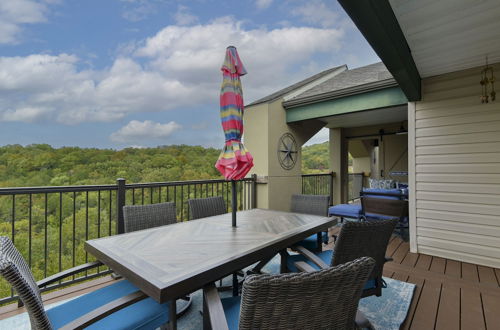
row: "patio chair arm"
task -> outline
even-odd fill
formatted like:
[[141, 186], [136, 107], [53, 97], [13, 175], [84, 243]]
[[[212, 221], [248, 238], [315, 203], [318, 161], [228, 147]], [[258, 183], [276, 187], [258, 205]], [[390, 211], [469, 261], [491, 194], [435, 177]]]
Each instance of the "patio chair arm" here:
[[315, 254], [302, 246], [297, 246], [296, 245], [295, 250], [309, 260], [314, 263], [321, 269], [325, 269], [329, 267], [324, 261]]
[[390, 262], [394, 260], [392, 257], [385, 257], [385, 262]]
[[[39, 288], [43, 288], [48, 285], [75, 274], [103, 265], [100, 261], [96, 261], [74, 267], [61, 272], [57, 273], [39, 281], [36, 283]], [[23, 300], [18, 299], [18, 306], [19, 308], [24, 306]]]
[[147, 298], [148, 296], [141, 291], [137, 291], [128, 295], [117, 299], [90, 312], [67, 324], [62, 327], [61, 330], [79, 329], [83, 329], [100, 320], [106, 317], [119, 310], [136, 303], [142, 300]]
[[100, 261], [94, 261], [96, 262], [91, 262], [74, 267], [61, 272], [55, 274], [39, 281], [37, 283], [38, 287], [41, 288], [65, 278], [84, 271], [103, 265]]
[[303, 261], [299, 261], [299, 262], [294, 263], [295, 267], [301, 272], [312, 272], [316, 271], [316, 269], [310, 265]]
[[227, 322], [221, 300], [216, 287], [212, 282], [211, 284], [204, 286], [203, 291], [203, 298], [204, 304], [203, 309], [204, 329], [228, 330]]

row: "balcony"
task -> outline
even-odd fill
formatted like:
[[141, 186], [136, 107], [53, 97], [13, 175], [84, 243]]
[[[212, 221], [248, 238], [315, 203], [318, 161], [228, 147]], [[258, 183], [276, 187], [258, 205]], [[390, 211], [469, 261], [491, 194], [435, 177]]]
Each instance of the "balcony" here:
[[[231, 184], [223, 180], [215, 180], [130, 184], [126, 184], [124, 180], [118, 180], [116, 185], [20, 188], [0, 189], [2, 205], [9, 205], [10, 224], [4, 223], [2, 235], [10, 236], [33, 270], [37, 280], [94, 259], [83, 250], [83, 242], [88, 239], [113, 235], [121, 231], [120, 220], [123, 216], [119, 210], [123, 205], [156, 203], [162, 201], [174, 201], [177, 205], [178, 221], [189, 220], [188, 198], [223, 196], [230, 211]], [[384, 267], [384, 276], [417, 285], [403, 328], [407, 329], [452, 328], [472, 329], [493, 328], [500, 323], [497, 311], [500, 306], [500, 269], [493, 268], [422, 254], [409, 252], [409, 244], [393, 235], [386, 254], [394, 259]], [[69, 299], [115, 283], [108, 268], [102, 267], [94, 271], [89, 271], [74, 276], [67, 281], [58, 283], [46, 289], [43, 297], [46, 305]], [[331, 195], [334, 191], [335, 173], [302, 175], [302, 193]], [[254, 176], [237, 182], [238, 198], [238, 211], [258, 207], [256, 195], [258, 179]], [[0, 326], [7, 318], [22, 314], [25, 310], [14, 303], [18, 298], [3, 279], [0, 286], [4, 306], [0, 308]], [[351, 191], [359, 191], [363, 181], [359, 174], [352, 174], [349, 182]], [[330, 228], [330, 235], [337, 234], [341, 227]], [[330, 242], [325, 248], [330, 250], [334, 244]], [[357, 194], [351, 193], [352, 200]], [[52, 223], [57, 230], [53, 232]]]

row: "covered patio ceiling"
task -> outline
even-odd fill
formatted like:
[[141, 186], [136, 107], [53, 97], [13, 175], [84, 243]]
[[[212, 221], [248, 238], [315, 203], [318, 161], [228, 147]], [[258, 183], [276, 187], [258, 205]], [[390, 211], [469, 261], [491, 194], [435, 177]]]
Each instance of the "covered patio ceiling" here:
[[475, 1], [471, 0], [421, 0], [417, 1], [401, 0], [338, 0], [394, 77], [410, 101], [417, 101], [421, 99], [421, 78], [453, 72], [484, 65], [486, 55], [491, 63], [500, 62], [500, 45], [497, 41], [500, 34], [500, 2], [496, 0]]
[[407, 120], [407, 105], [402, 105], [400, 106], [390, 107], [363, 111], [321, 118], [319, 120], [325, 123], [327, 128], [348, 128], [355, 127], [379, 125], [397, 122], [402, 122]]

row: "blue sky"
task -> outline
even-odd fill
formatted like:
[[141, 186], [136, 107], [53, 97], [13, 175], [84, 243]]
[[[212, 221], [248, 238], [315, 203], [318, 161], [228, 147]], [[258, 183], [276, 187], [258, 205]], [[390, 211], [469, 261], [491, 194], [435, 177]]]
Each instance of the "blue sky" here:
[[[219, 88], [221, 79], [220, 69], [226, 45], [235, 45], [249, 73], [242, 78], [246, 104], [330, 67], [347, 63], [350, 68], [377, 62], [378, 58], [336, 1], [308, 0], [250, 0], [246, 1], [184, 0], [2, 0], [0, 6], [0, 145], [15, 144], [48, 143], [56, 147], [69, 146], [112, 148], [174, 144], [186, 144], [221, 147], [224, 141], [218, 115]], [[310, 142], [325, 141], [326, 135], [322, 132]]]

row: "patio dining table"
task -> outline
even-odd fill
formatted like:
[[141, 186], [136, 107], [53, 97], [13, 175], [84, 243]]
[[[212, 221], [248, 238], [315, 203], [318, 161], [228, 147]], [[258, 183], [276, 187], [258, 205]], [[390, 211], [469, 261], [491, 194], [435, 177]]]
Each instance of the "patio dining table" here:
[[320, 216], [260, 209], [252, 209], [238, 212], [238, 227], [231, 227], [231, 213], [216, 216], [92, 240], [85, 242], [85, 249], [100, 261], [131, 282], [142, 291], [159, 303], [170, 302], [170, 312], [171, 328], [176, 329], [175, 300], [221, 278], [264, 259], [269, 258], [293, 244], [315, 233], [326, 230], [336, 224], [337, 219]]

